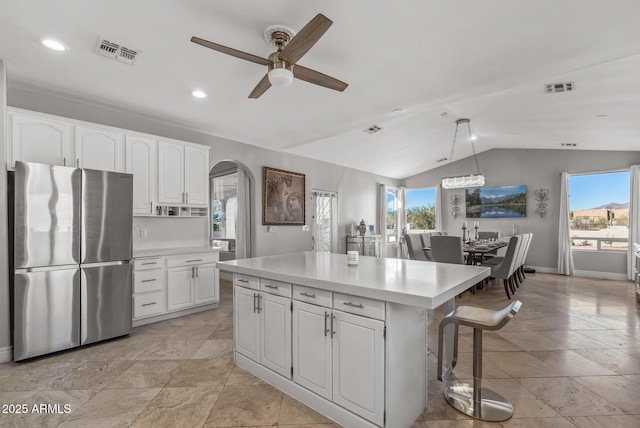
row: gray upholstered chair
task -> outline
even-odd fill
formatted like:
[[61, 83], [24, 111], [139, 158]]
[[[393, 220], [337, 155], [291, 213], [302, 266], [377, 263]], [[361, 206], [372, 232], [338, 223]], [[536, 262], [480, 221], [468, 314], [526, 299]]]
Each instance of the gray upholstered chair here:
[[504, 280], [503, 281], [504, 288], [508, 298], [510, 299], [510, 291], [515, 294], [515, 285], [513, 276], [517, 268], [518, 254], [522, 241], [523, 243], [522, 235], [517, 235], [512, 237], [511, 236], [504, 258], [498, 263], [493, 263], [490, 259], [490, 261], [481, 265], [482, 266], [491, 267], [491, 277]]
[[[439, 326], [439, 336], [437, 378], [441, 381], [446, 380], [456, 366], [458, 346], [458, 330], [460, 325], [473, 327], [473, 385], [464, 384], [448, 386], [444, 392], [446, 401], [457, 410], [476, 419], [495, 422], [507, 420], [513, 415], [513, 407], [508, 400], [491, 390], [482, 387], [482, 336], [483, 330], [495, 331], [501, 328], [514, 317], [522, 305], [520, 301], [516, 300], [506, 307], [497, 311], [481, 308], [465, 306], [460, 306], [443, 318]], [[449, 366], [443, 375], [442, 370], [445, 329], [449, 324], [453, 324], [453, 356]]]
[[424, 250], [425, 256], [426, 256], [428, 260], [432, 261], [433, 260], [430, 248], [431, 246], [431, 242], [430, 239], [432, 235], [433, 237], [433, 233], [420, 233], [421, 240], [422, 242], [423, 248], [429, 248]]
[[457, 236], [431, 236], [431, 250], [433, 261], [438, 262], [460, 264], [465, 264], [464, 256], [462, 238]]
[[405, 239], [410, 260], [414, 260], [429, 261], [423, 249], [422, 239], [419, 234], [405, 234]]

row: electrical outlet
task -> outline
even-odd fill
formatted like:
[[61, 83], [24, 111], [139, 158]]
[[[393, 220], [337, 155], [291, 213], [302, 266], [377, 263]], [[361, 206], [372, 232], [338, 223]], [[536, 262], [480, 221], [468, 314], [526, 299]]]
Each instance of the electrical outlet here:
[[272, 233], [278, 232], [277, 231], [277, 226], [267, 226], [267, 232]]
[[141, 228], [140, 231], [140, 235], [142, 238], [146, 238], [148, 236], [148, 232], [146, 228]]

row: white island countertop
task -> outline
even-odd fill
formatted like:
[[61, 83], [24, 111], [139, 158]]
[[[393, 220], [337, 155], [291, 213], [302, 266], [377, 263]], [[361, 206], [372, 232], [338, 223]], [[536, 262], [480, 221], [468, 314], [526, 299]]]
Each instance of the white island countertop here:
[[359, 264], [355, 266], [347, 266], [347, 254], [304, 252], [220, 262], [215, 266], [220, 270], [262, 277], [291, 283], [396, 303], [434, 309], [490, 275], [490, 268], [484, 267], [400, 259], [368, 257], [359, 256]]

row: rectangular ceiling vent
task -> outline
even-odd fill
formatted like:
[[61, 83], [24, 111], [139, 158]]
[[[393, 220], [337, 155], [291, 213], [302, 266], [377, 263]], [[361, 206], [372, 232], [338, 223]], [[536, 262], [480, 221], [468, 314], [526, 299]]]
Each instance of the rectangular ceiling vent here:
[[577, 147], [577, 143], [561, 143], [560, 145], [563, 147]]
[[370, 134], [374, 134], [382, 130], [383, 128], [378, 125], [373, 125], [363, 130], [363, 131]]
[[563, 82], [559, 83], [544, 84], [544, 89], [545, 93], [552, 93], [569, 92], [574, 91], [575, 87], [574, 82]]
[[99, 54], [129, 65], [133, 65], [137, 57], [141, 51], [126, 47], [102, 38], [99, 38], [95, 50], [95, 52]]

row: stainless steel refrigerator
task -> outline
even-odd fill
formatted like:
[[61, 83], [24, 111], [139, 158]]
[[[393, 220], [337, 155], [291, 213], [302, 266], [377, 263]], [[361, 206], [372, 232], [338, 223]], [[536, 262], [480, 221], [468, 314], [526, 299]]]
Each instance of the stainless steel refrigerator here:
[[20, 360], [128, 334], [132, 327], [132, 175], [120, 173], [20, 162], [16, 162], [13, 191], [14, 195], [13, 232], [14, 247], [13, 310], [13, 328], [14, 360]]

